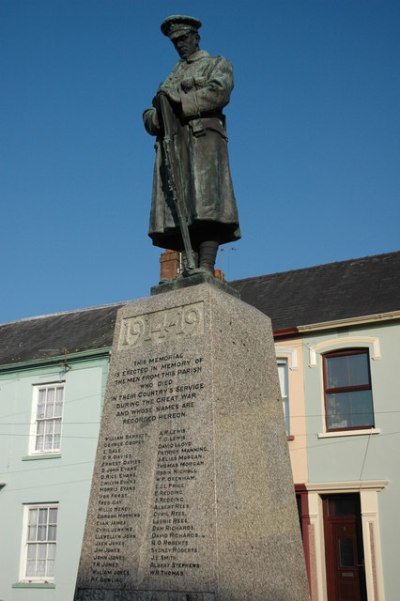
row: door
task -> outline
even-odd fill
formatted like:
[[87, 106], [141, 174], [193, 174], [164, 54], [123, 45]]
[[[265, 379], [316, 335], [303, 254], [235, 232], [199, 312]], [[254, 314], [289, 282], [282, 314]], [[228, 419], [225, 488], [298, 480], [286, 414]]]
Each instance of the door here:
[[341, 495], [328, 495], [323, 497], [325, 546], [328, 601], [367, 601], [365, 582], [364, 561], [362, 537], [359, 494], [345, 494]]

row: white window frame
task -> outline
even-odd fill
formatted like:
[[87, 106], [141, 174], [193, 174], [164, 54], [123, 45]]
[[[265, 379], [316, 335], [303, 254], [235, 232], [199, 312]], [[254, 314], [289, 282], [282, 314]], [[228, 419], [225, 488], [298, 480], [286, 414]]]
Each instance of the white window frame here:
[[[53, 583], [55, 579], [55, 566], [57, 539], [58, 513], [59, 503], [44, 503], [28, 504], [24, 505], [21, 551], [20, 572], [19, 581], [25, 583]], [[43, 548], [44, 561], [45, 565], [45, 573], [41, 575], [36, 574], [32, 575], [27, 575], [28, 567], [28, 561], [31, 547], [35, 554], [39, 551], [39, 547]], [[47, 510], [46, 524], [42, 524], [42, 532], [39, 534], [39, 524], [36, 531], [33, 528], [31, 537], [29, 531], [29, 519], [33, 510], [39, 512], [44, 509]], [[50, 510], [57, 510], [55, 523], [49, 523], [50, 514]], [[54, 561], [53, 568], [50, 574], [47, 573], [50, 565], [50, 561]], [[49, 560], [49, 554], [53, 556]], [[39, 561], [36, 557], [35, 561]], [[36, 565], [36, 573], [38, 566]]]
[[[46, 455], [58, 453], [61, 451], [61, 444], [64, 406], [65, 398], [65, 382], [56, 381], [42, 384], [34, 385], [33, 390], [32, 414], [31, 421], [29, 443], [29, 455]], [[41, 390], [46, 390], [46, 397], [50, 388], [63, 389], [62, 404], [60, 415], [54, 416], [43, 416], [38, 414], [40, 393]], [[55, 435], [54, 429], [47, 435], [52, 437], [52, 444], [51, 448], [45, 449], [45, 442], [40, 448], [36, 448], [37, 444], [38, 436], [44, 436], [45, 431], [41, 434], [38, 433], [39, 423], [44, 424], [44, 429], [46, 429], [46, 425], [51, 423], [59, 422], [59, 441], [56, 445], [54, 441]]]
[[282, 406], [286, 433], [289, 437], [290, 433], [290, 417], [289, 394], [289, 363], [288, 358], [282, 357], [277, 357], [278, 374], [279, 378], [280, 389], [282, 401]]

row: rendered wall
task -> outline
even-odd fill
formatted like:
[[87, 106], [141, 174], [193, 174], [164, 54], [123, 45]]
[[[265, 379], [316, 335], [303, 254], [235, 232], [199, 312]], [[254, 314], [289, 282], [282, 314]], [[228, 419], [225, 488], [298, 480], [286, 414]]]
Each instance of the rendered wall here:
[[[367, 326], [325, 331], [323, 334], [311, 336], [304, 340], [304, 361], [309, 479], [309, 483], [323, 483], [369, 481], [388, 481], [387, 486], [377, 492], [379, 535], [382, 552], [383, 579], [386, 600], [398, 598], [398, 575], [397, 542], [400, 537], [400, 526], [398, 518], [398, 509], [400, 502], [399, 467], [400, 435], [399, 388], [398, 384], [400, 345], [400, 326], [394, 322], [384, 322]], [[373, 434], [366, 430], [361, 436], [342, 433], [336, 436], [321, 437], [323, 430], [323, 392], [321, 355], [316, 351], [316, 365], [309, 367], [312, 360], [312, 349], [321, 348], [321, 343], [340, 339], [344, 345], [370, 347], [370, 365], [375, 418], [375, 430]], [[383, 601], [383, 587], [381, 593], [373, 598]], [[353, 343], [357, 338], [366, 340], [371, 342]]]
[[[5, 601], [68, 601], [72, 599], [85, 520], [98, 434], [102, 401], [108, 366], [108, 357], [69, 361], [71, 369], [63, 370], [59, 363], [53, 366], [22, 370], [0, 375], [0, 482], [6, 484], [0, 491], [0, 528], [2, 544], [0, 548], [0, 600]], [[22, 534], [23, 505], [28, 504], [58, 502], [57, 554], [54, 585], [22, 585], [19, 578]], [[29, 431], [32, 407], [32, 385], [57, 382], [65, 380], [65, 393], [61, 453], [52, 458], [28, 458]]]

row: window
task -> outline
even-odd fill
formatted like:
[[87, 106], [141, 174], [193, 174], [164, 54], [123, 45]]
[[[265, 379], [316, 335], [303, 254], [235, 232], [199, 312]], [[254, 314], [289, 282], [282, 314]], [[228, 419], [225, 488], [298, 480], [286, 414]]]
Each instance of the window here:
[[370, 428], [374, 427], [373, 401], [372, 396], [368, 349], [354, 349], [329, 353], [323, 355], [326, 422], [327, 431]]
[[278, 359], [277, 363], [278, 365], [278, 371], [280, 387], [281, 394], [283, 405], [284, 420], [285, 424], [286, 433], [290, 435], [290, 427], [289, 408], [288, 385], [288, 363], [287, 359]]
[[57, 518], [58, 508], [56, 504], [49, 505], [30, 505], [25, 507], [24, 526], [23, 555], [21, 574], [21, 579], [24, 581], [40, 582], [54, 580], [56, 545]]
[[51, 385], [37, 386], [34, 389], [34, 395], [33, 414], [31, 436], [31, 453], [47, 453], [59, 451], [61, 446], [61, 431], [64, 396], [64, 384], [49, 384]]

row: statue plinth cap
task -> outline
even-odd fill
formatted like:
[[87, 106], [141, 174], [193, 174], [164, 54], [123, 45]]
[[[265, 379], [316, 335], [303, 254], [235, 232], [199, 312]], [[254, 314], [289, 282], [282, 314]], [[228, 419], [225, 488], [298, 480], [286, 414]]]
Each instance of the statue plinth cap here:
[[171, 39], [174, 39], [191, 31], [197, 32], [202, 24], [200, 20], [195, 17], [183, 15], [173, 15], [166, 18], [161, 25], [161, 29], [162, 33]]

